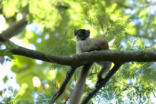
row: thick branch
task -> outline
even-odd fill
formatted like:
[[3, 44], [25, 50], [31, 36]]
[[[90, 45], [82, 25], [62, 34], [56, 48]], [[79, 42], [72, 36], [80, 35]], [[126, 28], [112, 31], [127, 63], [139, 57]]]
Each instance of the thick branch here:
[[[132, 61], [141, 62], [152, 62], [156, 61], [156, 52], [151, 52], [139, 51], [133, 52], [115, 51], [98, 51], [88, 52], [81, 54], [73, 56], [59, 56], [47, 54], [36, 51], [29, 49], [21, 47], [17, 45], [14, 46], [18, 47], [14, 49], [10, 49], [10, 52], [15, 55], [19, 55], [35, 59], [38, 59], [43, 61], [55, 63], [64, 65], [77, 66], [83, 65], [89, 63], [100, 61], [110, 61], [115, 63], [118, 62], [128, 62]], [[0, 35], [0, 40], [5, 41], [3, 40], [10, 42], [10, 44], [14, 44], [9, 41], [10, 40], [4, 40], [6, 39], [1, 36]]]
[[21, 47], [17, 47], [19, 48], [13, 49], [12, 48], [11, 52], [16, 55], [19, 55], [41, 60], [54, 63], [65, 65], [76, 66], [84, 65], [84, 64], [97, 61], [111, 61], [116, 63], [117, 62], [128, 62], [132, 61], [141, 62], [152, 62], [156, 61], [156, 52], [149, 52], [139, 51], [133, 52], [115, 51], [100, 51], [85, 53], [79, 55], [71, 56], [59, 56], [46, 54], [36, 51], [28, 49]]

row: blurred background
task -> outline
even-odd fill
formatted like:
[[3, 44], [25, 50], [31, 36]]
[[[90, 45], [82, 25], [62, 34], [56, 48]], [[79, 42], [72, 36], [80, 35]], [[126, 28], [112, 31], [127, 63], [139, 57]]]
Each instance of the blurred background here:
[[[70, 56], [75, 55], [75, 39], [73, 34], [73, 30], [82, 28], [91, 30], [91, 37], [98, 37], [106, 39], [109, 43], [111, 50], [134, 51], [156, 51], [156, 0], [0, 0], [0, 32], [2, 32], [8, 28], [14, 23], [21, 20], [25, 15], [27, 23], [22, 25], [21, 31], [15, 34], [15, 36], [11, 38], [11, 41], [18, 45], [45, 53], [63, 56]], [[41, 61], [21, 56], [4, 55], [5, 52], [1, 51], [0, 52], [0, 104], [47, 104], [53, 94], [57, 91], [65, 77], [69, 67]], [[123, 65], [120, 69], [107, 84], [105, 88], [101, 89], [97, 95], [90, 101], [94, 104], [155, 104], [156, 100], [156, 62], [144, 63], [130, 62]], [[79, 70], [77, 70], [62, 96], [56, 101], [56, 104], [62, 104], [70, 96], [71, 92], [74, 88], [76, 80], [79, 74]], [[87, 81], [84, 95], [85, 94], [93, 89], [97, 79], [96, 77], [97, 73], [100, 69], [99, 65], [94, 65]], [[4, 44], [0, 43], [0, 50], [7, 49]]]

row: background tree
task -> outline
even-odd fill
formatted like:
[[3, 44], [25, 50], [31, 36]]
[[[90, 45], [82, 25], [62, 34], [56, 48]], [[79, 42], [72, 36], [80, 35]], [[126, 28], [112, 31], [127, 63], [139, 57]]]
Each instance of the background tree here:
[[[136, 50], [149, 51], [154, 51], [156, 48], [156, 42], [155, 38], [156, 28], [155, 30], [156, 20], [155, 16], [156, 14], [156, 3], [152, 0], [139, 1], [135, 0], [119, 0], [115, 1], [109, 0], [105, 1], [97, 0], [59, 0], [55, 1], [49, 0], [0, 0], [0, 18], [4, 20], [3, 28], [1, 28], [2, 36], [7, 32], [11, 32], [11, 35], [3, 37], [9, 38], [13, 37], [12, 40], [16, 38], [21, 41], [27, 46], [43, 53], [52, 54], [62, 56], [70, 56], [75, 54], [75, 40], [73, 34], [74, 29], [79, 28], [85, 28], [90, 29], [92, 37], [98, 37], [105, 38], [111, 44], [111, 50], [138, 51]], [[69, 68], [65, 66], [32, 59], [21, 56], [15, 56], [12, 60], [12, 66], [11, 70], [16, 73], [16, 80], [20, 87], [11, 100], [16, 103], [28, 104], [37, 103], [48, 102], [50, 97], [57, 91], [65, 77]], [[123, 65], [120, 69], [111, 79], [103, 89], [93, 98], [91, 102], [101, 104], [105, 101], [105, 102], [125, 104], [134, 103], [152, 103], [151, 97], [154, 97], [156, 82], [155, 83], [156, 75], [155, 63], [142, 63], [130, 62]], [[66, 88], [63, 94], [56, 102], [58, 104], [66, 101], [74, 87], [79, 71], [78, 69], [76, 73]], [[100, 68], [98, 65], [94, 65], [87, 81], [84, 94], [92, 90], [96, 80], [96, 74]], [[8, 58], [2, 56], [6, 55], [11, 57], [10, 53], [0, 51], [0, 61], [4, 63]], [[14, 27], [12, 31], [3, 31], [10, 26]], [[15, 28], [16, 22], [20, 20], [21, 24]], [[25, 15], [27, 19], [22, 19]], [[0, 44], [2, 49], [4, 45]], [[1, 91], [1, 96], [3, 95], [3, 91]], [[16, 32], [12, 32], [13, 30], [17, 30]], [[7, 82], [7, 75], [5, 78]], [[38, 84], [34, 83], [38, 81]]]

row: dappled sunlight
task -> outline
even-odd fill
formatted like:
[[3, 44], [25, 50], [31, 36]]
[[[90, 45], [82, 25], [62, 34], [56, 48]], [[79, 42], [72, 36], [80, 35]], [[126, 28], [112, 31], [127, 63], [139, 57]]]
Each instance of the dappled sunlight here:
[[95, 84], [96, 83], [94, 83], [90, 80], [86, 80], [86, 84], [87, 84], [89, 88], [94, 88]]
[[26, 89], [28, 88], [28, 84], [24, 83], [20, 86], [20, 89], [18, 91], [17, 97], [20, 96], [22, 96], [25, 92], [26, 94]]
[[11, 37], [11, 41], [20, 46], [25, 47], [29, 49], [31, 49], [36, 50], [36, 49], [35, 45], [31, 44], [27, 44], [27, 46], [23, 41], [13, 37], [12, 39]]
[[2, 49], [2, 50], [6, 49], [6, 46], [2, 44], [1, 46], [0, 44], [0, 49]]
[[8, 26], [6, 23], [6, 21], [4, 17], [2, 16], [4, 15], [0, 15], [0, 33], [5, 30]]
[[127, 24], [126, 31], [128, 33], [131, 35], [134, 35], [136, 33], [136, 29], [134, 28], [134, 24], [135, 23], [131, 22]]
[[54, 80], [56, 77], [56, 72], [57, 74], [56, 70], [51, 69], [50, 71], [49, 69], [47, 76], [49, 80]]
[[[3, 93], [0, 97], [0, 101], [1, 101], [3, 97], [9, 97], [14, 95], [14, 92], [12, 92], [12, 88], [13, 90], [13, 91], [20, 88], [19, 87], [19, 86], [16, 81], [16, 74], [12, 72], [11, 72], [10, 68], [11, 68], [12, 63], [8, 61], [9, 62], [6, 62], [2, 64], [0, 64], [0, 93], [2, 90]], [[6, 78], [8, 79], [5, 79]]]
[[34, 87], [40, 87], [41, 86], [41, 82], [39, 78], [35, 76], [36, 77], [32, 77], [34, 78], [32, 79]]
[[28, 24], [26, 27], [27, 30], [35, 33], [38, 35], [41, 35], [42, 33], [42, 31], [36, 23], [31, 23], [33, 24]]
[[45, 40], [49, 39], [49, 35], [47, 33], [44, 38]]
[[37, 60], [35, 60], [36, 64], [43, 64], [43, 61], [39, 60], [35, 59]]
[[21, 20], [23, 17], [24, 16], [20, 13], [18, 13], [17, 16], [17, 20]]

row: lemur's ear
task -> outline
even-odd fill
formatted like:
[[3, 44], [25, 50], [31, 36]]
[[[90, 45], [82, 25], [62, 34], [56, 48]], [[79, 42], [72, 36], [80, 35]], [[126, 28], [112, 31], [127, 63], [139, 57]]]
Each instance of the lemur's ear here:
[[90, 34], [90, 30], [86, 30], [87, 36], [91, 35]]
[[75, 37], [76, 36], [79, 30], [75, 29], [74, 32]]

